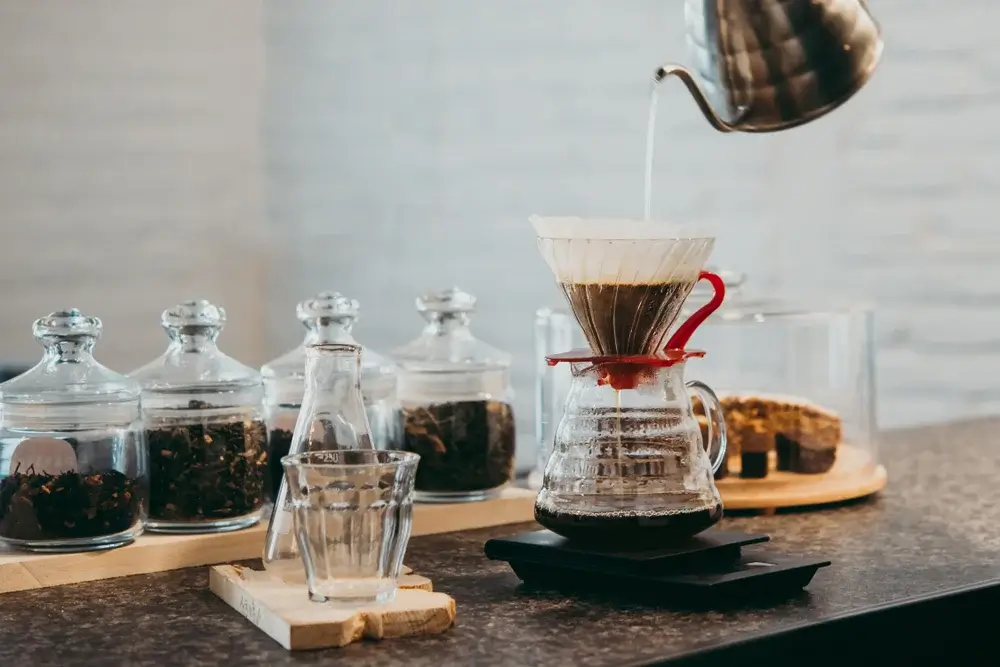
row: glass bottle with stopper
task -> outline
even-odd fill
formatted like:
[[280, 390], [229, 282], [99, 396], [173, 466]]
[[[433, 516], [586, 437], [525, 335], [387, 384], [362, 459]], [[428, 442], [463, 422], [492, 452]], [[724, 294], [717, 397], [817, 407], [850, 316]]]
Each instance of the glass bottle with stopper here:
[[416, 307], [427, 323], [419, 337], [391, 353], [400, 367], [398, 387], [403, 416], [403, 449], [421, 455], [415, 485], [415, 499], [424, 502], [460, 502], [481, 500], [495, 496], [513, 479], [515, 458], [515, 425], [512, 405], [513, 391], [509, 382], [510, 355], [476, 338], [470, 328], [470, 316], [476, 305], [476, 298], [456, 287], [418, 297]]
[[[305, 391], [289, 447], [289, 456], [313, 452], [337, 450], [373, 450], [371, 436], [360, 385], [362, 348], [357, 345], [336, 343], [305, 346]], [[269, 573], [287, 582], [305, 582], [305, 571], [295, 534], [294, 512], [286, 480], [280, 485], [268, 528], [262, 562]]]
[[703, 88], [688, 69], [674, 63], [661, 66], [654, 75], [654, 85], [672, 75], [682, 80], [707, 120], [718, 131], [769, 132], [793, 128], [825, 115], [851, 98], [872, 76], [883, 54], [883, 44], [879, 27], [870, 13], [866, 0], [685, 0], [684, 8], [688, 42]]
[[[306, 348], [311, 345], [328, 344], [357, 345], [352, 330], [360, 311], [359, 303], [336, 292], [323, 292], [298, 304], [296, 311], [299, 320], [306, 329], [306, 335], [301, 345], [261, 367], [265, 391], [265, 414], [268, 425], [269, 459], [268, 493], [272, 501], [276, 498], [283, 476], [281, 458], [289, 453], [294, 427], [305, 395]], [[401, 425], [399, 407], [396, 395], [396, 370], [392, 361], [362, 345], [360, 377], [362, 395], [370, 427], [372, 444], [377, 449], [400, 449]]]
[[102, 332], [102, 321], [72, 309], [53, 313], [34, 322], [33, 334], [46, 351], [41, 361], [25, 373], [0, 385], [0, 541], [31, 551], [66, 552], [108, 549], [130, 543], [142, 532], [149, 496], [147, 455], [140, 415], [140, 385], [134, 380], [110, 370], [94, 360], [93, 349]]
[[[692, 332], [721, 304], [726, 289], [718, 276], [701, 270], [714, 245], [714, 239], [663, 223], [567, 218], [532, 218], [541, 253], [552, 270], [591, 348], [549, 356], [549, 364], [570, 363], [573, 378], [534, 509], [537, 522], [572, 541], [637, 546], [685, 538], [708, 528], [722, 517], [722, 502], [712, 476], [725, 457], [726, 433], [719, 400], [706, 384], [684, 381], [685, 360], [705, 355], [702, 351], [685, 349]], [[685, 299], [699, 280], [708, 280], [716, 290], [714, 298], [680, 326], [673, 327]], [[708, 412], [706, 443], [693, 412], [690, 394], [695, 393]]]
[[258, 523], [264, 503], [264, 486], [267, 468], [266, 429], [262, 416], [263, 383], [259, 373], [221, 352], [216, 342], [226, 322], [225, 310], [204, 300], [191, 300], [164, 311], [160, 321], [171, 342], [163, 354], [131, 374], [142, 386], [142, 408], [150, 454], [151, 488], [148, 528], [153, 531], [190, 533], [232, 531]]

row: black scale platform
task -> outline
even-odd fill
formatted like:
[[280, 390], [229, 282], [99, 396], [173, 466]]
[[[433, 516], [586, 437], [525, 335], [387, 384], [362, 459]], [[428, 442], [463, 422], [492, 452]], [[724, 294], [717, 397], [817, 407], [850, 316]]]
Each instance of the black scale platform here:
[[598, 550], [590, 546], [578, 546], [545, 529], [487, 541], [484, 554], [492, 560], [506, 561], [527, 587], [559, 590], [608, 592], [666, 603], [715, 602], [734, 602], [788, 596], [807, 586], [819, 568], [830, 565], [830, 561], [795, 558], [753, 550], [744, 551], [744, 547], [765, 543], [770, 539], [767, 535], [711, 530], [673, 545], [635, 551]]

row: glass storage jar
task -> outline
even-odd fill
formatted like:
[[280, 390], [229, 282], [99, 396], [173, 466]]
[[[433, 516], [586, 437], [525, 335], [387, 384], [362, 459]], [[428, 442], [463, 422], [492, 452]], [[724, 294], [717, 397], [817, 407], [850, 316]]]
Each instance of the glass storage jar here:
[[551, 355], [589, 347], [583, 332], [569, 311], [543, 307], [536, 311], [534, 324], [535, 368], [535, 419], [536, 463], [527, 480], [529, 488], [538, 490], [542, 488], [545, 468], [552, 451], [556, 429], [561, 419], [572, 381], [571, 364], [548, 365], [547, 358]]
[[[728, 460], [715, 474], [727, 509], [754, 508], [764, 486], [795, 484], [805, 499], [815, 490], [831, 489], [828, 502], [866, 495], [884, 486], [885, 472], [879, 461], [876, 412], [873, 311], [860, 305], [801, 304], [777, 298], [758, 298], [747, 292], [748, 281], [738, 273], [720, 271], [728, 289], [724, 304], [694, 333], [689, 347], [709, 352], [696, 362], [699, 377], [716, 390], [724, 410], [728, 436]], [[540, 312], [536, 326], [536, 343], [539, 367], [538, 388], [548, 390], [535, 421], [542, 443], [550, 441], [567, 393], [565, 381], [544, 365], [544, 355], [562, 350], [549, 350], [545, 340], [562, 336], [577, 340], [583, 336], [572, 317], [562, 317], [563, 311]], [[698, 283], [686, 302], [681, 318], [694, 312], [710, 298], [712, 292]], [[798, 507], [813, 502], [787, 502]]]
[[[264, 409], [268, 432], [269, 456], [268, 495], [272, 501], [276, 498], [283, 476], [281, 458], [288, 453], [305, 390], [306, 347], [311, 345], [332, 344], [357, 345], [352, 330], [360, 311], [359, 303], [336, 292], [324, 292], [298, 304], [296, 312], [299, 320], [306, 329], [306, 335], [301, 345], [261, 367], [264, 384]], [[400, 411], [396, 393], [396, 368], [390, 360], [363, 346], [361, 350], [361, 385], [365, 410], [370, 426], [372, 444], [377, 449], [399, 449], [401, 441]]]
[[509, 383], [511, 356], [475, 338], [470, 329], [470, 314], [475, 308], [475, 298], [456, 287], [418, 298], [415, 304], [427, 323], [420, 337], [393, 351], [392, 356], [399, 366], [398, 391], [403, 417], [403, 449], [421, 455], [415, 486], [416, 500], [424, 502], [454, 502], [482, 500], [496, 495], [513, 478], [515, 457], [515, 424], [512, 406], [513, 392]]
[[259, 373], [222, 353], [215, 343], [227, 319], [224, 310], [204, 300], [185, 302], [163, 312], [162, 325], [171, 341], [164, 354], [130, 374], [142, 385], [142, 410], [149, 450], [151, 487], [148, 529], [163, 532], [220, 532], [240, 529], [258, 523], [264, 502], [264, 488], [267, 466], [266, 429], [262, 416], [263, 383]]
[[[745, 479], [764, 479], [777, 472], [819, 475], [849, 468], [878, 466], [873, 311], [860, 305], [804, 304], [777, 298], [758, 298], [747, 292], [747, 279], [739, 273], [721, 272], [727, 283], [727, 297], [722, 307], [693, 336], [691, 346], [712, 351], [699, 364], [700, 377], [715, 387], [725, 411], [729, 440], [728, 464], [716, 476], [738, 475]], [[709, 297], [696, 286], [686, 305], [693, 311]]]
[[34, 322], [33, 334], [45, 350], [41, 361], [25, 373], [0, 385], [0, 541], [31, 551], [66, 552], [100, 550], [129, 544], [142, 532], [147, 509], [149, 485], [145, 440], [140, 417], [140, 384], [99, 364], [91, 354], [102, 331], [102, 321], [74, 309], [53, 313]]

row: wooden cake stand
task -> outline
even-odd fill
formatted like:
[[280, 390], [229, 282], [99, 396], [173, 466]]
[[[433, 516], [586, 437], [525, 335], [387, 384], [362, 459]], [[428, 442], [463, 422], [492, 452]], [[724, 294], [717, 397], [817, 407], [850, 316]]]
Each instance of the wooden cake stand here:
[[821, 474], [801, 474], [775, 470], [775, 452], [770, 452], [769, 471], [767, 477], [759, 479], [744, 479], [739, 477], [740, 465], [738, 456], [730, 459], [728, 476], [716, 481], [726, 510], [757, 510], [772, 511], [782, 508], [799, 508], [846, 501], [871, 495], [883, 489], [887, 482], [886, 468], [874, 460], [869, 452], [856, 446], [840, 444], [834, 465], [828, 472]]

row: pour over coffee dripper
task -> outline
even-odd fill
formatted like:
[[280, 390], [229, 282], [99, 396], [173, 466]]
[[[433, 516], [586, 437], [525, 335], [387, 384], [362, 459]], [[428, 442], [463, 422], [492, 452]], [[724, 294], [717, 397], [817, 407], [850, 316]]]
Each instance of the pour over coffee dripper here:
[[[704, 352], [684, 349], [692, 333], [723, 301], [725, 289], [721, 278], [702, 269], [714, 245], [714, 239], [663, 223], [532, 217], [539, 245], [591, 347], [548, 357], [548, 364], [571, 363], [573, 379], [535, 506], [535, 519], [548, 529], [574, 541], [614, 544], [618, 547], [668, 542], [696, 534], [716, 523], [722, 517], [722, 502], [712, 476], [725, 458], [726, 435], [721, 406], [713, 391], [701, 382], [684, 382], [683, 371], [687, 358], [704, 356]], [[697, 281], [705, 279], [715, 287], [715, 297], [669, 335], [685, 300]], [[705, 407], [709, 449], [716, 453], [710, 462], [699, 424], [693, 412], [690, 393], [696, 393]]]

